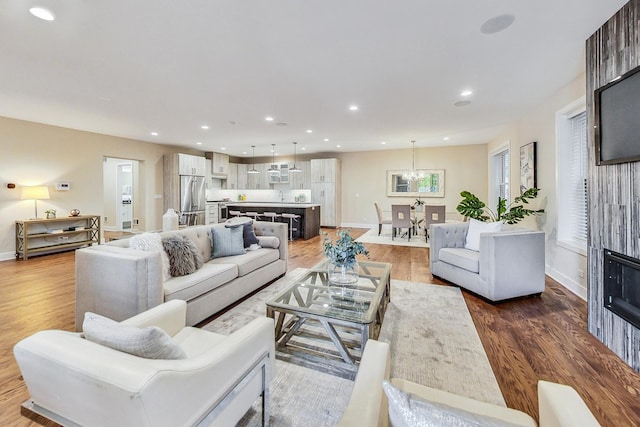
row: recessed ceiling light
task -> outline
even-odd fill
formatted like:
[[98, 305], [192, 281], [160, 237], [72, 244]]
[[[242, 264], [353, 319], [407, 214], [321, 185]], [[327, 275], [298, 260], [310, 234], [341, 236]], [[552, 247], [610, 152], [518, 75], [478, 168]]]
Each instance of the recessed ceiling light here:
[[221, 147], [221, 150], [226, 151], [226, 147]]
[[245, 151], [243, 151], [242, 154], [245, 155], [248, 153]]
[[158, 132], [154, 132], [156, 131], [149, 133], [153, 136], [158, 136], [159, 135]]
[[55, 15], [49, 10], [45, 8], [39, 7], [33, 7], [29, 9], [29, 12], [33, 15], [43, 20], [49, 21], [53, 21], [55, 19]]
[[349, 110], [352, 111], [358, 111], [359, 109], [360, 108], [356, 105], [351, 105], [350, 107], [349, 105]]
[[469, 96], [473, 94], [473, 92], [469, 90], [462, 91], [460, 95], [464, 97]]
[[459, 107], [467, 106], [467, 105], [471, 104], [471, 101], [459, 101], [454, 103], [454, 106]]
[[209, 126], [207, 125], [203, 125], [202, 124], [201, 129], [206, 130], [210, 129], [209, 128]]
[[382, 141], [381, 143], [382, 145], [386, 145], [386, 141]]
[[265, 117], [265, 120], [268, 121], [273, 121], [274, 119], [273, 117], [269, 116]]
[[201, 145], [204, 143], [200, 142], [196, 142], [196, 145]]
[[494, 34], [502, 31], [506, 29], [513, 24], [516, 16], [509, 14], [504, 14], [489, 19], [483, 23], [480, 29], [481, 33], [489, 35], [490, 34]]
[[306, 149], [306, 147], [301, 147], [301, 150], [305, 151]]
[[314, 132], [310, 129], [306, 130], [306, 133], [310, 133]]
[[330, 140], [327, 138], [325, 138], [324, 141], [327, 142]]
[[337, 148], [341, 148], [341, 145], [336, 145]]
[[449, 140], [449, 137], [444, 137], [443, 140], [445, 141]]

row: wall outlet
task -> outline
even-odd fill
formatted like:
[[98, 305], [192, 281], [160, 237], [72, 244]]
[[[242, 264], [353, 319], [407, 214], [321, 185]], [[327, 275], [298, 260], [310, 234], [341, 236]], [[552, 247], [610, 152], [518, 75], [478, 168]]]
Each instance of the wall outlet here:
[[577, 273], [579, 278], [584, 278], [584, 271], [580, 269], [578, 269]]
[[133, 224], [135, 225], [139, 225], [139, 220], [138, 218], [134, 218], [133, 220]]
[[107, 223], [108, 222], [108, 218], [106, 215], [104, 218], [104, 222]]

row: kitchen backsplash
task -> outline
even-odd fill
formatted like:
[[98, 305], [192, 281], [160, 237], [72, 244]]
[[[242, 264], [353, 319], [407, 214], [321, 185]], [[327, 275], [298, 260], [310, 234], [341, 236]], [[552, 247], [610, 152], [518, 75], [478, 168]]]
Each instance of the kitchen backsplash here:
[[291, 203], [296, 202], [311, 202], [311, 189], [294, 190], [290, 189], [282, 190], [233, 190], [210, 188], [207, 192], [207, 200], [223, 200], [226, 198], [234, 202], [239, 200], [238, 195], [246, 195], [246, 201], [255, 202], [287, 202]]

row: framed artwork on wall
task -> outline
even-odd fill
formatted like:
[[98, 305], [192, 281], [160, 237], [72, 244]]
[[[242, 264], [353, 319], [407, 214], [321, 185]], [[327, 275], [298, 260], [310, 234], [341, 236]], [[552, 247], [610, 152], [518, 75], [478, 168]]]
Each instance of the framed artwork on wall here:
[[535, 141], [525, 145], [520, 148], [520, 194], [521, 194], [528, 189], [533, 187], [537, 187], [536, 170], [536, 164], [537, 158], [536, 147], [537, 143]]

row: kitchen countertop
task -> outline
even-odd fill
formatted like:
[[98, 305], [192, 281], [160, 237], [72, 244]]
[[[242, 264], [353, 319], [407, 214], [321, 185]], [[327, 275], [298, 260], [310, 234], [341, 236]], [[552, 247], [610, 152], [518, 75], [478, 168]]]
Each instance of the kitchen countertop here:
[[316, 203], [298, 202], [256, 202], [244, 201], [242, 202], [226, 202], [227, 206], [235, 206], [239, 207], [243, 206], [252, 207], [273, 207], [296, 208], [303, 208], [318, 207], [321, 205]]

